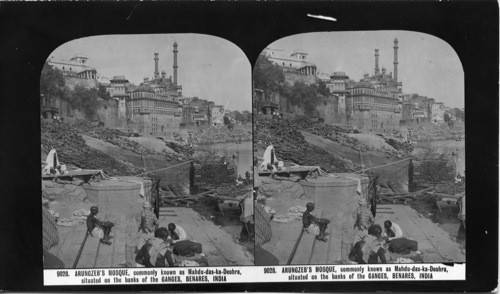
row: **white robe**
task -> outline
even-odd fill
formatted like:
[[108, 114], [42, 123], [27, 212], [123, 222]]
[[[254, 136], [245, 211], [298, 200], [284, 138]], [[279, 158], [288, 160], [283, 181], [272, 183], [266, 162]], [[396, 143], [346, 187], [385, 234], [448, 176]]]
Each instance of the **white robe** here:
[[[52, 149], [47, 156], [46, 161], [46, 165], [43, 170], [43, 173], [46, 174], [50, 174], [50, 172], [51, 168], [56, 169], [57, 166], [59, 165], [59, 161], [57, 155], [57, 153], [55, 149]], [[56, 174], [58, 174], [60, 173], [56, 170]], [[54, 165], [54, 160], [56, 163], [55, 167]]]
[[261, 164], [261, 170], [266, 170], [268, 164], [274, 164], [277, 160], [274, 150], [274, 147], [271, 145], [269, 145], [265, 151], [263, 157], [263, 161]]

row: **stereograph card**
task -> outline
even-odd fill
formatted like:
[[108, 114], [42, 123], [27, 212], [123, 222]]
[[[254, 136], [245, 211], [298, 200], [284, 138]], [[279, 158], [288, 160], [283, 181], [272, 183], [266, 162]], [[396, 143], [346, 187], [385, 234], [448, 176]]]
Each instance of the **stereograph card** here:
[[288, 2], [273, 3], [178, 2], [2, 4], [2, 78], [4, 153], [3, 257], [0, 289], [15, 291], [215, 291], [491, 291], [497, 287], [498, 152], [498, 7], [493, 1], [440, 3], [418, 2]]

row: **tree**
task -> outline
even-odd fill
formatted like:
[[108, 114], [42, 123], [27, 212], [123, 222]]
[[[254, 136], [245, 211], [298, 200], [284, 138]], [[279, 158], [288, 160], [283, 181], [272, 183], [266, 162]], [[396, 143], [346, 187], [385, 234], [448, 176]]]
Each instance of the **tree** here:
[[[285, 77], [283, 71], [279, 66], [274, 64], [262, 53], [257, 60], [254, 67], [253, 76], [254, 87], [263, 90], [265, 95], [269, 95], [271, 93], [281, 93], [283, 89], [283, 85], [285, 84]], [[259, 108], [261, 97], [254, 97], [254, 106], [257, 110]]]
[[305, 114], [309, 116], [314, 116], [316, 113], [316, 108], [321, 101], [321, 99], [318, 94], [318, 90], [316, 85], [308, 85], [301, 81], [296, 81], [292, 87], [286, 90], [286, 94], [289, 97], [292, 104], [304, 109]]
[[257, 88], [266, 91], [279, 92], [281, 88], [285, 81], [285, 77], [283, 71], [279, 66], [274, 64], [263, 54], [261, 54], [258, 59], [254, 67], [253, 77], [254, 85]]
[[58, 96], [62, 98], [64, 95], [65, 81], [62, 72], [59, 70], [54, 68], [45, 61], [41, 74], [40, 79], [40, 93], [45, 95], [47, 97], [54, 96]]
[[98, 90], [94, 89], [87, 89], [83, 86], [77, 85], [71, 93], [70, 96], [70, 103], [73, 108], [79, 109], [84, 111], [85, 116], [89, 119], [93, 119], [96, 113], [98, 105], [99, 105], [98, 100], [99, 95]]
[[445, 113], [444, 116], [444, 122], [449, 123], [447, 122], [451, 121], [451, 118], [449, 114], [447, 113]]
[[453, 108], [454, 113], [456, 118], [462, 120], [460, 121], [464, 121], [464, 111], [460, 110], [462, 109], [457, 108]]
[[330, 91], [327, 87], [325, 82], [321, 80], [319, 80], [317, 84], [317, 89], [320, 94], [326, 97], [330, 95]]
[[224, 125], [227, 126], [231, 123], [231, 122], [228, 116], [224, 116], [223, 119]]
[[243, 112], [242, 110], [242, 115], [245, 116], [246, 119], [244, 120], [247, 122], [252, 122], [252, 113], [250, 111], [246, 110], [244, 110]]
[[103, 99], [105, 100], [109, 100], [111, 97], [109, 92], [107, 91], [105, 86], [101, 84], [100, 84], [98, 88], [98, 96]]

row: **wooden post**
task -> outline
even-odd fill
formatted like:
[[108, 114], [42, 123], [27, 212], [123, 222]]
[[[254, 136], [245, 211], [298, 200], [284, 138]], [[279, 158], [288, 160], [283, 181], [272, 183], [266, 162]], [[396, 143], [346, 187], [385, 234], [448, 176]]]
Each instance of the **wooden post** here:
[[156, 179], [156, 181], [155, 186], [156, 184], [155, 191], [155, 201], [154, 212], [157, 217], [158, 218], [159, 218], [160, 202], [160, 195], [159, 191], [160, 183], [160, 179]]

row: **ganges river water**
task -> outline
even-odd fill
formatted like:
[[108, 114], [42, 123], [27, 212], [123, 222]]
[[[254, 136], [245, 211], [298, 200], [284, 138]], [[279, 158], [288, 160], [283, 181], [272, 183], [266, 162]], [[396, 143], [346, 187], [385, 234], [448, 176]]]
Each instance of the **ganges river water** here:
[[[253, 153], [252, 150], [252, 141], [245, 141], [240, 143], [222, 143], [207, 145], [201, 145], [200, 147], [201, 149], [216, 150], [220, 156], [224, 156], [227, 160], [234, 161], [237, 167], [237, 173], [243, 177], [241, 178], [245, 178], [245, 172], [251, 172], [252, 160]], [[234, 159], [232, 158], [234, 154]]]

